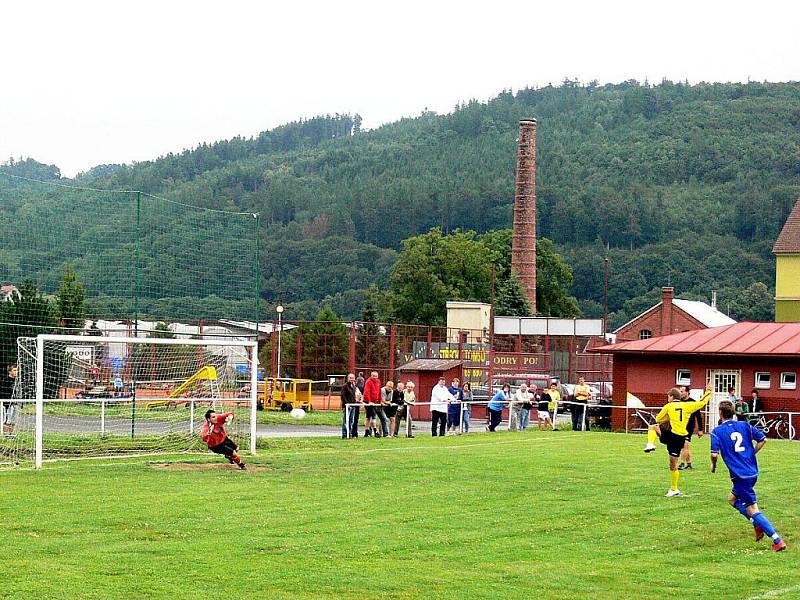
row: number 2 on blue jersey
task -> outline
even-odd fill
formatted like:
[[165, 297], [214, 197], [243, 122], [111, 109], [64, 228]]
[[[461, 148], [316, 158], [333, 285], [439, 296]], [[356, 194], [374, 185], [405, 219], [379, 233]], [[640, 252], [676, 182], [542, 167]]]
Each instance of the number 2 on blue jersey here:
[[743, 443], [743, 435], [739, 432], [734, 432], [729, 436], [734, 443], [734, 448], [735, 452], [744, 452], [746, 448], [742, 445]]

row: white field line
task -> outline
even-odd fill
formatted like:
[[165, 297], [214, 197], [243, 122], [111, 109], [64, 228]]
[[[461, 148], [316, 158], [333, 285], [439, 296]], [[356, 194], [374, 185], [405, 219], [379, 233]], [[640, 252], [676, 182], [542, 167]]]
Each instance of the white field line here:
[[[575, 433], [548, 437], [533, 437], [482, 443], [471, 443], [455, 445], [441, 445], [437, 444], [403, 447], [389, 447], [365, 449], [342, 448], [338, 449], [303, 450], [278, 450], [270, 451], [268, 455], [281, 455], [285, 456], [300, 455], [331, 455], [344, 454], [355, 455], [385, 452], [414, 452], [445, 449], [452, 452], [464, 448], [490, 447], [503, 445], [539, 442], [550, 442], [577, 437], [582, 434]], [[156, 462], [167, 462], [171, 459], [190, 456], [212, 458], [211, 455], [201, 452], [186, 452], [188, 453], [151, 454], [149, 460], [129, 460], [124, 457], [115, 457], [115, 462], [100, 462], [86, 466], [104, 468], [118, 466], [145, 464]], [[61, 468], [70, 468], [62, 460], [50, 464], [43, 470], [50, 471]], [[84, 460], [100, 460], [95, 456]], [[128, 458], [141, 458], [142, 454]], [[30, 467], [17, 470], [34, 470]], [[217, 462], [211, 460], [197, 462]], [[156, 460], [159, 456], [164, 460]], [[260, 456], [267, 456], [266, 452]]]
[[800, 591], [800, 584], [795, 585], [779, 589], [768, 591], [758, 595], [752, 596], [745, 600], [759, 600], [778, 597], [794, 592]]

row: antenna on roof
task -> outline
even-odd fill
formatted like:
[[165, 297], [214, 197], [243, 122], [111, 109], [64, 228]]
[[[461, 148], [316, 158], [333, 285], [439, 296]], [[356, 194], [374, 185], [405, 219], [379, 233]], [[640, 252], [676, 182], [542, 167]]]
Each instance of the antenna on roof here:
[[717, 290], [712, 290], [711, 301], [711, 305], [712, 309], [717, 310]]

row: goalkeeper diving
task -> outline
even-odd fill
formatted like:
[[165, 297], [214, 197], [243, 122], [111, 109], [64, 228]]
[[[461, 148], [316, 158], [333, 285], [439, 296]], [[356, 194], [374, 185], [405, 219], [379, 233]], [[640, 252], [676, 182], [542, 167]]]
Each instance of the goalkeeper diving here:
[[201, 437], [208, 447], [211, 452], [223, 455], [231, 464], [235, 464], [242, 470], [246, 470], [246, 464], [243, 462], [238, 454], [239, 447], [229, 438], [225, 429], [225, 424], [234, 418], [234, 413], [223, 413], [218, 415], [213, 409], [209, 409], [205, 414], [205, 422], [201, 431]]

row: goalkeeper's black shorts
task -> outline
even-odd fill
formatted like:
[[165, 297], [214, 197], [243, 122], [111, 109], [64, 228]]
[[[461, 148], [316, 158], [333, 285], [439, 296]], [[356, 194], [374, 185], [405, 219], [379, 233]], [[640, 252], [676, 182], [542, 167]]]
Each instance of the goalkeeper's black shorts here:
[[223, 442], [215, 446], [209, 448], [212, 452], [226, 456], [230, 455], [237, 451], [238, 447], [230, 438], [226, 438]]

